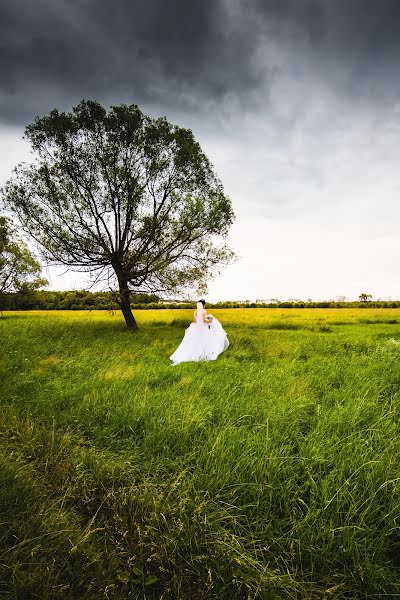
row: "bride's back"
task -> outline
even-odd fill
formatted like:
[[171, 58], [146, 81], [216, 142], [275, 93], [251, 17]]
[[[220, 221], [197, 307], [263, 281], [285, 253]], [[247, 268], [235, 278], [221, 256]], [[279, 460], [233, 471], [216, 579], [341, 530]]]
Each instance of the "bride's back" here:
[[196, 324], [203, 323], [204, 321], [203, 315], [207, 312], [206, 311], [203, 306], [201, 302], [197, 303], [197, 308], [194, 314], [195, 318]]

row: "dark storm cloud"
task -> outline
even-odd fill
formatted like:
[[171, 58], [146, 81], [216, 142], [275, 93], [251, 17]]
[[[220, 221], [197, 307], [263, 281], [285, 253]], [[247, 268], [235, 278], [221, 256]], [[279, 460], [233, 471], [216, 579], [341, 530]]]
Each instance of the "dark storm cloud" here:
[[202, 2], [195, 0], [148, 0], [144, 2], [124, 0], [78, 0], [67, 2], [47, 0], [3, 0], [0, 6], [0, 56], [1, 116], [3, 120], [24, 120], [42, 105], [46, 108], [62, 99], [66, 102], [83, 97], [122, 98], [137, 102], [144, 101], [161, 105], [182, 102], [182, 96], [221, 98], [227, 93], [255, 86], [256, 73], [248, 67], [254, 47], [254, 40], [246, 29], [232, 30], [223, 4], [216, 1]]
[[298, 52], [294, 64], [301, 67], [306, 63], [318, 78], [340, 86], [340, 93], [356, 96], [361, 93], [368, 100], [379, 98], [391, 101], [400, 93], [399, 75], [400, 55], [400, 1], [393, 0], [257, 0], [258, 23], [262, 24], [264, 35], [280, 41], [282, 45]]
[[290, 49], [287, 60], [310, 65], [311, 71], [305, 71], [305, 77], [318, 76], [329, 80], [331, 71], [337, 72], [335, 85], [342, 85], [344, 94], [396, 94], [398, 85], [396, 76], [400, 57], [400, 3], [396, 0], [256, 0], [249, 2], [238, 0], [114, 0], [2, 0], [0, 7], [0, 120], [21, 125], [54, 106], [67, 107], [83, 98], [96, 98], [105, 102], [143, 102], [164, 112], [169, 106], [184, 111], [224, 100], [228, 95], [248, 101], [259, 88], [268, 89], [269, 75], [274, 73], [274, 65], [267, 46], [264, 53], [258, 51], [270, 40], [284, 52]]
[[307, 34], [312, 44], [317, 48], [322, 48], [327, 43], [326, 48], [333, 52], [336, 56], [351, 53], [359, 58], [385, 57], [394, 51], [399, 55], [400, 45], [400, 3], [396, 0], [256, 0], [254, 4], [259, 18], [270, 27], [271, 36], [283, 35], [285, 31], [300, 32]]

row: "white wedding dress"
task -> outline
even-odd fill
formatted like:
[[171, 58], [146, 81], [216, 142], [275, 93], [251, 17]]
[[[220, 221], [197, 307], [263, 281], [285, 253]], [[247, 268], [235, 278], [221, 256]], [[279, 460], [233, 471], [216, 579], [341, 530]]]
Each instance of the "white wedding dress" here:
[[226, 334], [221, 324], [214, 316], [211, 323], [205, 323], [203, 317], [204, 309], [202, 303], [197, 303], [197, 314], [195, 313], [196, 322], [191, 323], [189, 327], [186, 329], [184, 337], [181, 343], [176, 350], [170, 357], [173, 365], [183, 362], [193, 361], [214, 360], [230, 345]]

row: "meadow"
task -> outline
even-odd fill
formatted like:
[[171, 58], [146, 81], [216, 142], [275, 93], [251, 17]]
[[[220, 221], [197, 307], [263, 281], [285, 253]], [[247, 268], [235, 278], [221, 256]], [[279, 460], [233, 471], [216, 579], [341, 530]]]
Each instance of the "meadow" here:
[[18, 599], [98, 599], [143, 598], [176, 600], [225, 599], [335, 599], [400, 597], [400, 309], [212, 309], [227, 331], [231, 347], [214, 362], [170, 365], [168, 359], [179, 343], [193, 313], [187, 310], [135, 311], [140, 331], [128, 332], [118, 312], [5, 312], [0, 319], [1, 377], [0, 446], [0, 597]]

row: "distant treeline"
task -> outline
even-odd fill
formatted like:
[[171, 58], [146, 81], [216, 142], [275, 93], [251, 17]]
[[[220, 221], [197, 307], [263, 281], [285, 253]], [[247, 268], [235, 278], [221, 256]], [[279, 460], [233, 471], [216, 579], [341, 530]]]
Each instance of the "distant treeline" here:
[[[112, 292], [91, 292], [86, 290], [76, 291], [49, 291], [39, 290], [35, 291], [27, 289], [11, 293], [0, 293], [0, 310], [114, 310], [118, 309], [118, 296]], [[137, 305], [148, 307], [149, 303], [156, 304], [160, 301], [156, 295], [143, 293], [141, 294], [132, 294], [132, 307]]]
[[[23, 290], [19, 292], [0, 294], [0, 310], [118, 310], [118, 296], [112, 292], [68, 291], [42, 291]], [[314, 302], [308, 301], [276, 301], [271, 303], [230, 301], [206, 304], [208, 308], [400, 308], [400, 301], [387, 301], [376, 300], [372, 301], [318, 301]], [[133, 309], [192, 309], [195, 302], [179, 302], [175, 301], [167, 302], [163, 301], [155, 295], [142, 293], [143, 294], [132, 294], [131, 305]]]

